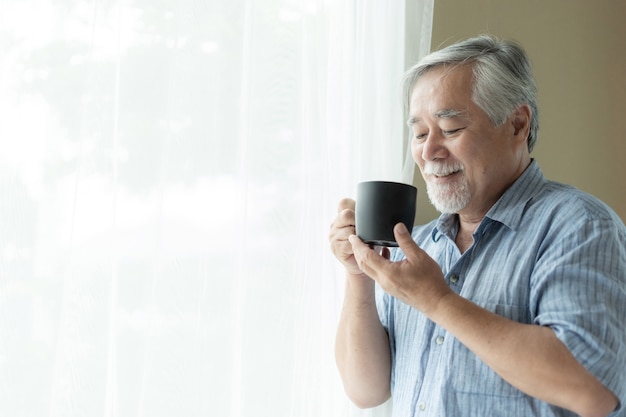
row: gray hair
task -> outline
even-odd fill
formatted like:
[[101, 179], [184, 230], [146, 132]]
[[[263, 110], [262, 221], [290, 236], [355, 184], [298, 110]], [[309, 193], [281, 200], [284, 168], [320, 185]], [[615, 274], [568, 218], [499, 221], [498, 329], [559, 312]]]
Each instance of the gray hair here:
[[427, 55], [405, 73], [403, 84], [404, 99], [407, 110], [409, 109], [410, 99], [413, 88], [420, 77], [431, 69], [442, 66], [456, 66], [468, 63], [473, 65], [474, 84], [472, 91], [472, 100], [484, 111], [495, 126], [501, 125], [520, 105], [527, 104], [531, 110], [530, 130], [527, 140], [529, 152], [532, 152], [538, 137], [539, 117], [536, 95], [536, 86], [528, 56], [520, 45], [512, 41], [501, 40], [489, 35], [482, 35], [459, 42]]

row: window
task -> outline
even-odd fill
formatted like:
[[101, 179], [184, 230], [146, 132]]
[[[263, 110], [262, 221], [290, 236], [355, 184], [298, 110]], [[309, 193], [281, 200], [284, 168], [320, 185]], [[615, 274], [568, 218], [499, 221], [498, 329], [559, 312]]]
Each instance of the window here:
[[[329, 251], [326, 236], [338, 199], [353, 194], [356, 181], [366, 176], [398, 176], [404, 156], [399, 78], [405, 66], [405, 1], [384, 2], [335, 0], [187, 1], [118, 0], [109, 2], [27, 0], [5, 5], [1, 17], [0, 151], [0, 414], [30, 416], [297, 416], [344, 415], [348, 405], [334, 367], [333, 340], [343, 284], [340, 270]], [[431, 19], [432, 1], [411, 12]], [[430, 27], [425, 25], [418, 44], [429, 45]]]

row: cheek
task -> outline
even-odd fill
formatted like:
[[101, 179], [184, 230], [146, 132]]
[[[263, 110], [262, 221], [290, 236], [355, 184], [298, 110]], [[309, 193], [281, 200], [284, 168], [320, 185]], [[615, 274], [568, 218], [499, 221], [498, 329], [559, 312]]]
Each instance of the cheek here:
[[411, 141], [411, 152], [413, 160], [415, 161], [417, 165], [421, 168], [423, 164], [422, 153], [422, 145], [418, 144], [417, 145], [415, 141]]

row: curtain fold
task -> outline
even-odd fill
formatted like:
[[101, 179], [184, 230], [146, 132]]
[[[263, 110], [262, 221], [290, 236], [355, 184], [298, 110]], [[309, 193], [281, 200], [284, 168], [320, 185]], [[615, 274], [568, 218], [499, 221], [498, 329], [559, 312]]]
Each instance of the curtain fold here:
[[408, 181], [400, 85], [408, 46], [430, 44], [430, 25], [412, 32], [404, 22], [432, 20], [432, 0], [379, 2], [374, 0], [155, 1], [141, 0], [74, 1], [29, 0], [4, 4], [0, 24], [0, 240], [0, 414], [27, 416], [310, 416], [385, 415], [389, 407], [358, 412], [347, 401], [334, 364], [333, 343], [343, 290], [343, 272], [328, 250], [327, 233], [340, 198], [354, 195], [356, 181], [373, 178]]

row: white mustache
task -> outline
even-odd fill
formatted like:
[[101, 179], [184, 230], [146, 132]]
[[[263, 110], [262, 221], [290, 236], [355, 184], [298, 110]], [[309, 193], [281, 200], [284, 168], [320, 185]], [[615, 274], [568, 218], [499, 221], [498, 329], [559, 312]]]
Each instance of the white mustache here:
[[464, 166], [460, 163], [439, 163], [427, 162], [424, 167], [423, 173], [426, 175], [434, 175], [440, 177], [446, 176], [456, 172], [464, 171]]

